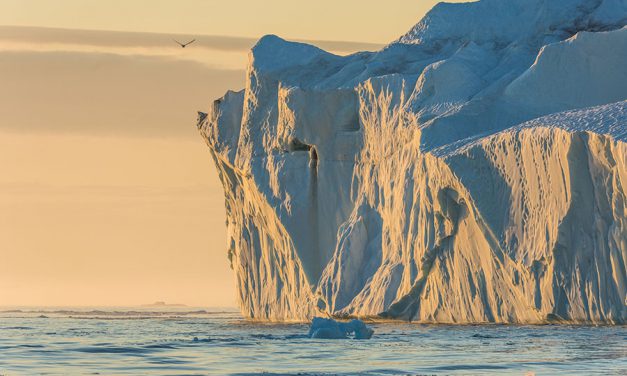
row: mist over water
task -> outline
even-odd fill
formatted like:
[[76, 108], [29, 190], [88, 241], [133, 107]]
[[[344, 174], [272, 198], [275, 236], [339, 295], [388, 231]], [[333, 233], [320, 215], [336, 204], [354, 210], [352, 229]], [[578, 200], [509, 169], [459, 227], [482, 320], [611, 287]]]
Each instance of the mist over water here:
[[531, 326], [469, 325], [463, 326], [371, 323], [376, 332], [371, 340], [313, 340], [306, 337], [308, 325], [255, 323], [243, 320], [238, 312], [228, 309], [209, 309], [185, 307], [144, 308], [121, 308], [81, 308], [11, 309], [0, 312], [0, 375], [26, 375], [39, 374], [62, 375], [102, 374], [111, 375], [146, 374], [169, 375], [279, 374], [324, 375], [347, 374], [385, 375], [404, 374], [417, 375], [498, 374], [529, 375], [534, 374], [569, 375], [618, 374], [627, 369], [627, 326]]

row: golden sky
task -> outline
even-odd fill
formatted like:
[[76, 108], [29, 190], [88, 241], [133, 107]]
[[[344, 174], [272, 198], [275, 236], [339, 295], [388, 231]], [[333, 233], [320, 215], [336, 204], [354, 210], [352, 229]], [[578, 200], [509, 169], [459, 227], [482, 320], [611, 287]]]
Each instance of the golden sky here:
[[320, 40], [340, 40], [387, 43], [397, 38], [415, 24], [436, 2], [432, 0], [319, 0], [313, 1], [291, 0], [268, 0], [262, 1], [240, 0], [84, 0], [2, 0], [0, 7], [0, 24], [11, 25], [44, 26], [69, 28], [197, 34], [237, 36], [257, 38], [265, 34], [276, 34], [286, 38], [296, 38]]
[[[373, 50], [405, 33], [436, 2], [423, 0], [353, 1], [313, 1], [89, 0], [1, 0], [0, 11], [0, 164], [3, 168], [0, 177], [0, 306], [47, 305], [136, 305], [160, 301], [200, 306], [235, 306], [234, 280], [226, 255], [222, 190], [209, 154], [195, 127], [195, 114], [228, 89], [242, 89], [247, 51], [261, 35], [273, 33], [289, 39], [307, 40], [333, 52], [344, 54], [365, 49]], [[171, 37], [195, 37], [199, 41], [183, 51], [172, 42]]]

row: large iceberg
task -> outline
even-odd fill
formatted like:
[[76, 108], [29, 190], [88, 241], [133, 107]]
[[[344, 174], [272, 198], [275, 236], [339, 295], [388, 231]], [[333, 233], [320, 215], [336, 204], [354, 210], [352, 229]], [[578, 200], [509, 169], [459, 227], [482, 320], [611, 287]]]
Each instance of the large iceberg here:
[[229, 258], [236, 274], [240, 307], [245, 316], [261, 320], [302, 321], [316, 316], [381, 318], [444, 323], [519, 323], [566, 322], [625, 323], [627, 315], [627, 0], [483, 0], [459, 4], [440, 3], [406, 34], [382, 50], [339, 57], [309, 45], [285, 41], [275, 36], [264, 36], [251, 50], [245, 89], [217, 99], [207, 114], [200, 113], [198, 126], [216, 164], [225, 191]]

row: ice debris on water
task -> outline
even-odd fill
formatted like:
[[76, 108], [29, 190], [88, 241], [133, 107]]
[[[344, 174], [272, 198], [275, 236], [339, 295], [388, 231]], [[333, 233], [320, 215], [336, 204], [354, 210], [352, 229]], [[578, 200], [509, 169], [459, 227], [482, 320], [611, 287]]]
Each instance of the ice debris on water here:
[[309, 338], [324, 339], [345, 339], [349, 338], [360, 339], [370, 339], [375, 331], [370, 328], [362, 321], [358, 319], [354, 319], [348, 322], [339, 322], [329, 318], [314, 317], [311, 323], [308, 335]]

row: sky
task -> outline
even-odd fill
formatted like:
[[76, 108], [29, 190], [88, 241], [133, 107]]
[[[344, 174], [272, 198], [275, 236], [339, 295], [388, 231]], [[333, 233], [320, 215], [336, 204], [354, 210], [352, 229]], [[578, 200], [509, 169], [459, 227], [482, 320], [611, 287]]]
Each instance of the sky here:
[[[225, 215], [222, 189], [208, 151], [195, 127], [196, 111], [205, 109], [228, 89], [243, 89], [248, 50], [263, 34], [276, 34], [287, 39], [306, 41], [339, 54], [378, 49], [410, 29], [435, 2], [430, 0], [348, 1], [301, 1], [101, 0], [0, 0], [0, 176], [0, 306], [133, 306], [160, 301], [198, 306], [236, 306], [234, 277], [228, 263], [225, 240]], [[197, 38], [197, 42], [182, 50], [171, 39]]]

